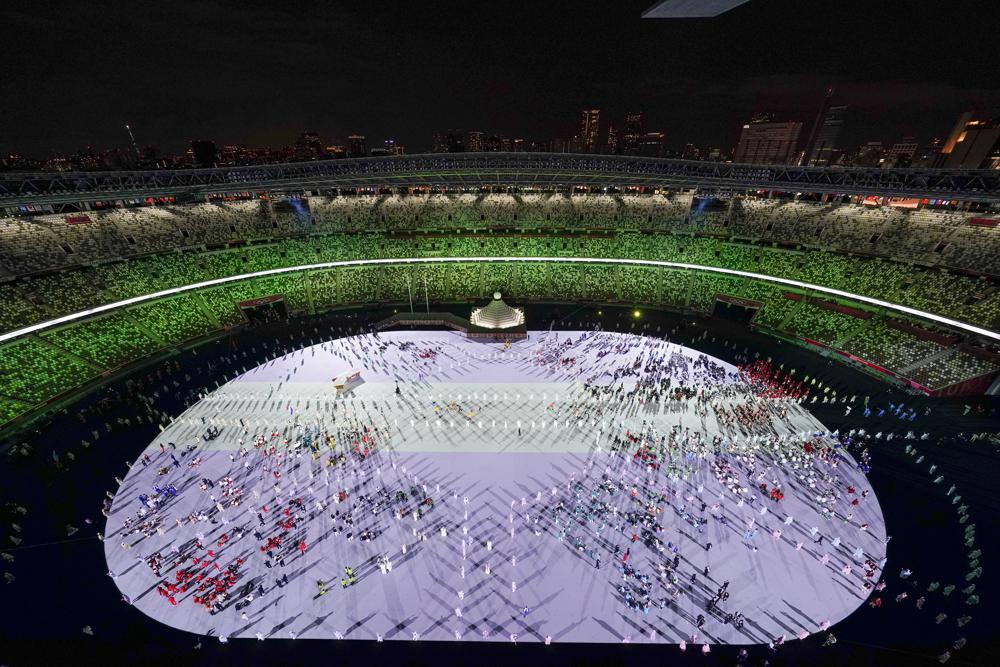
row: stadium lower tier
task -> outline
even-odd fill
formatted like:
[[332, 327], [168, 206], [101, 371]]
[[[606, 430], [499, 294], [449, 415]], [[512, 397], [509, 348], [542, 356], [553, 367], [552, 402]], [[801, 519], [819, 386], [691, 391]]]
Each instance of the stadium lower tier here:
[[608, 303], [657, 308], [704, 315], [733, 307], [726, 304], [736, 301], [762, 330], [829, 348], [918, 383], [930, 393], [998, 372], [1000, 363], [988, 354], [883, 312], [855, 304], [838, 303], [761, 281], [667, 268], [573, 263], [560, 263], [525, 262], [513, 263], [394, 264], [301, 271], [244, 280], [143, 303], [23, 337], [0, 347], [0, 422], [5, 423], [45, 406], [57, 398], [157, 352], [168, 350], [248, 324], [248, 302], [270, 296], [286, 313], [306, 315], [363, 304], [422, 303], [480, 302], [497, 290], [513, 302]]
[[[22, 277], [0, 285], [0, 331], [9, 331], [100, 305], [204, 281], [260, 271], [329, 262], [374, 259], [462, 257], [526, 257], [609, 258], [665, 261], [748, 272], [819, 285], [914, 308], [992, 330], [1000, 330], [1000, 287], [992, 279], [874, 258], [812, 250], [789, 250], [768, 245], [742, 244], [704, 236], [630, 233], [556, 234], [543, 234], [335, 234], [282, 240], [219, 250], [191, 249], [72, 269], [41, 276]], [[693, 293], [691, 297], [703, 301], [713, 296], [710, 288]], [[553, 278], [572, 283], [571, 272]], [[604, 280], [594, 272], [592, 284], [599, 287]], [[648, 289], [639, 283], [628, 288], [634, 292]], [[293, 297], [301, 302], [308, 296], [302, 291]], [[670, 288], [683, 292], [686, 282]]]

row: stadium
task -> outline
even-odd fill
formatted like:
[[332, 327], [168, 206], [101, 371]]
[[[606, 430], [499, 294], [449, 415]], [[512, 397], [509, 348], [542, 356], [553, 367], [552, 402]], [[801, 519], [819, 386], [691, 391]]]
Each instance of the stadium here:
[[[399, 306], [413, 300], [414, 288], [435, 303], [474, 303], [497, 291], [523, 302], [617, 304], [708, 316], [718, 309], [742, 309], [751, 326], [934, 396], [981, 394], [989, 390], [1000, 366], [995, 357], [999, 311], [996, 215], [987, 212], [999, 188], [996, 174], [799, 168], [712, 167], [675, 161], [523, 155], [453, 157], [413, 156], [275, 168], [214, 171], [2, 176], [0, 203], [7, 212], [2, 236], [3, 418], [7, 422], [40, 409], [65, 394], [155, 353], [239, 328], [249, 320], [240, 303], [277, 296], [284, 313], [310, 316], [350, 306]], [[978, 199], [977, 214], [961, 197]]]
[[[63, 636], [66, 650], [81, 648], [78, 632], [100, 624], [109, 650], [139, 658], [153, 645], [162, 660], [309, 660], [333, 650], [343, 659], [457, 661], [471, 643], [491, 663], [530, 650], [539, 662], [621, 661], [622, 643], [641, 661], [661, 654], [706, 665], [757, 659], [797, 664], [923, 664], [967, 636], [985, 652], [994, 640], [979, 610], [983, 556], [996, 538], [976, 538], [975, 520], [991, 523], [992, 479], [979, 468], [995, 455], [1000, 366], [1000, 171], [795, 167], [575, 154], [471, 153], [418, 155], [180, 171], [0, 173], [0, 407], [8, 585], [33, 582], [9, 646], [20, 654], [32, 637]], [[914, 611], [881, 613], [908, 598], [919, 601]]]

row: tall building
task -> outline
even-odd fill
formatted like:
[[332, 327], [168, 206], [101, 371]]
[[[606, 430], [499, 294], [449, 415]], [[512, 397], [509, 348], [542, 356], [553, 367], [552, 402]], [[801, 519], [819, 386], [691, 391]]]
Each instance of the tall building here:
[[606, 143], [606, 153], [613, 155], [618, 154], [619, 143], [617, 131], [613, 123], [609, 123], [608, 127]]
[[977, 169], [993, 169], [1000, 168], [1000, 143], [1000, 120], [989, 120], [977, 117], [974, 111], [967, 111], [960, 116], [944, 145], [941, 151], [939, 166], [950, 168]]
[[900, 141], [896, 142], [886, 153], [885, 158], [884, 167], [889, 168], [893, 167], [902, 168], [910, 167], [914, 156], [918, 148], [918, 143], [914, 137], [903, 137]]
[[305, 131], [297, 137], [293, 150], [295, 159], [302, 161], [315, 159], [324, 155], [324, 148], [317, 133], [310, 131]]
[[944, 142], [939, 138], [934, 138], [928, 143], [918, 148], [912, 159], [911, 166], [916, 167], [936, 167], [941, 156], [940, 152]]
[[213, 167], [217, 164], [218, 152], [214, 141], [208, 140], [191, 140], [191, 151], [195, 165], [198, 167]]
[[960, 136], [965, 130], [969, 123], [972, 122], [975, 112], [971, 111], [967, 111], [962, 113], [953, 128], [951, 132], [946, 140], [941, 152], [946, 155], [951, 153]]
[[844, 123], [844, 119], [847, 109], [846, 105], [830, 105], [833, 94], [833, 87], [828, 90], [810, 133], [810, 136], [804, 151], [804, 164], [810, 166], [829, 166], [834, 152], [838, 147], [837, 140]]
[[[401, 155], [405, 154], [405, 147], [396, 143], [395, 139], [390, 138], [384, 140], [383, 145], [380, 151], [380, 154], [385, 155]], [[374, 155], [377, 149], [373, 149], [372, 154]]]
[[447, 153], [466, 152], [470, 150], [468, 142], [470, 135], [478, 135], [479, 139], [478, 142], [481, 143], [482, 132], [471, 132], [467, 133], [462, 130], [454, 129], [448, 129], [434, 132], [432, 138], [432, 152], [437, 153]]
[[637, 154], [637, 149], [640, 139], [645, 133], [645, 128], [644, 115], [639, 112], [626, 112], [624, 119], [624, 124], [622, 138], [622, 151], [624, 154], [631, 155]]
[[637, 155], [644, 157], [663, 157], [665, 150], [665, 135], [660, 132], [647, 132], [639, 138], [637, 145]]
[[443, 153], [448, 152], [448, 140], [447, 142], [448, 133], [444, 131], [435, 131], [432, 135], [432, 140], [431, 153]]
[[324, 148], [319, 136], [315, 131], [304, 131], [299, 137], [295, 146], [305, 149], [311, 153], [311, 157], [320, 157], [324, 152]]
[[588, 109], [581, 112], [580, 126], [578, 135], [581, 141], [581, 147], [583, 152], [594, 153], [598, 144], [600, 109]]
[[574, 140], [570, 140], [563, 138], [555, 138], [545, 144], [547, 145], [546, 151], [554, 153], [564, 153], [573, 152]]
[[852, 165], [864, 167], [876, 167], [883, 163], [884, 159], [884, 151], [881, 141], [871, 141], [859, 147], [857, 152], [852, 161]]
[[807, 164], [814, 166], [828, 166], [834, 163], [833, 156], [839, 151], [838, 139], [844, 124], [844, 120], [848, 107], [844, 105], [833, 105], [828, 108], [807, 160]]
[[944, 161], [944, 168], [967, 169], [1000, 169], [1000, 120], [973, 120], [968, 123]]
[[352, 158], [364, 157], [367, 153], [366, 148], [366, 137], [363, 135], [355, 135], [348, 135], [348, 156]]
[[803, 123], [795, 121], [774, 122], [770, 116], [758, 114], [748, 123], [743, 126], [740, 138], [735, 151], [734, 162], [741, 163], [768, 164], [789, 164], [797, 159], [796, 150]]
[[469, 131], [466, 135], [465, 145], [465, 152], [481, 152], [486, 150], [484, 143], [484, 133], [481, 131]]
[[446, 136], [446, 140], [447, 152], [454, 153], [466, 152], [465, 137], [464, 133], [459, 130], [449, 130]]

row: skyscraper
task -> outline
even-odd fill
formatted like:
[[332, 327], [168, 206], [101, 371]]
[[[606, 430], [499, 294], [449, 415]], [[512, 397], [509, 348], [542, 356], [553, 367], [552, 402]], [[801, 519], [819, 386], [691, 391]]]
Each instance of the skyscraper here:
[[970, 120], [957, 139], [951, 151], [947, 156], [943, 166], [947, 168], [966, 169], [1000, 169], [1000, 121], [994, 120]]
[[296, 142], [296, 155], [301, 159], [311, 159], [322, 156], [324, 152], [323, 147], [318, 134], [313, 131], [305, 131], [299, 137]]
[[480, 152], [486, 150], [484, 143], [484, 133], [481, 131], [470, 131], [466, 133], [465, 150], [467, 152]]
[[405, 154], [405, 147], [397, 143], [395, 139], [390, 138], [385, 140], [384, 141], [384, 149], [387, 155], [401, 155]]
[[195, 165], [199, 167], [215, 167], [217, 160], [217, 147], [213, 140], [191, 140], [191, 150]]
[[844, 123], [844, 117], [848, 107], [841, 105], [831, 105], [833, 93], [833, 87], [828, 90], [810, 133], [810, 136], [804, 151], [804, 164], [810, 166], [828, 166], [831, 162], [831, 155], [837, 147], [836, 143]]
[[960, 136], [966, 129], [969, 123], [973, 121], [974, 111], [966, 111], [961, 114], [944, 144], [941, 152], [946, 155], [951, 153]]
[[940, 156], [940, 150], [943, 145], [943, 141], [939, 138], [935, 137], [927, 143], [923, 144], [918, 148], [913, 157], [911, 162], [911, 166], [916, 167], [934, 167]]
[[348, 140], [348, 149], [349, 157], [353, 158], [364, 157], [366, 154], [366, 137], [363, 135], [349, 135]]
[[963, 112], [941, 150], [941, 166], [948, 168], [983, 169], [1000, 169], [1000, 120], [976, 119], [974, 111]]
[[691, 160], [696, 160], [700, 159], [701, 155], [701, 151], [698, 147], [691, 143], [687, 143], [684, 148], [682, 152], [682, 159]]
[[446, 140], [447, 152], [452, 153], [466, 152], [465, 135], [461, 130], [449, 130], [446, 136]]
[[769, 115], [756, 114], [751, 121], [743, 126], [740, 138], [735, 151], [734, 162], [741, 163], [768, 164], [788, 164], [797, 159], [796, 148], [802, 126], [801, 122], [794, 121], [782, 122], [774, 122]]
[[887, 168], [892, 167], [906, 168], [911, 166], [913, 157], [918, 148], [918, 143], [914, 137], [904, 137], [893, 145], [886, 153], [886, 160], [882, 165]]
[[[465, 152], [472, 149], [468, 149], [468, 140], [471, 135], [476, 135], [481, 138], [477, 141], [481, 141], [482, 132], [466, 132], [457, 128], [434, 132], [432, 138], [432, 152], [437, 153], [446, 153]], [[478, 148], [475, 150], [482, 150]]]
[[665, 149], [665, 135], [661, 132], [647, 132], [638, 139], [637, 146], [637, 154], [643, 157], [663, 157]]
[[837, 141], [844, 123], [844, 117], [848, 107], [844, 105], [834, 105], [829, 107], [817, 134], [809, 155], [806, 161], [806, 165], [817, 166], [828, 166], [832, 163], [831, 157], [838, 148]]
[[580, 126], [578, 135], [581, 141], [581, 145], [583, 152], [594, 153], [597, 146], [598, 140], [600, 109], [588, 109], [581, 112]]
[[644, 115], [639, 112], [626, 112], [624, 120], [624, 125], [622, 139], [622, 153], [628, 155], [634, 155], [638, 153], [638, 145], [641, 138], [645, 133]]
[[875, 167], [881, 165], [884, 161], [885, 152], [881, 141], [870, 141], [859, 147], [852, 161], [853, 166], [870, 167]]
[[448, 133], [444, 131], [435, 131], [432, 135], [432, 143], [431, 152], [436, 153], [443, 153], [448, 152]]
[[613, 123], [609, 123], [608, 127], [606, 144], [607, 146], [607, 153], [613, 155], [618, 153], [619, 143], [617, 131]]

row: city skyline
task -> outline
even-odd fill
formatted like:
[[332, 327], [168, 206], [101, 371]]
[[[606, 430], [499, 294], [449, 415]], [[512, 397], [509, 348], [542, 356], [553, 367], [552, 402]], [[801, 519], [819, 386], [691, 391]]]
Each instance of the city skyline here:
[[[761, 111], [751, 114], [734, 146], [700, 145], [689, 142], [669, 142], [665, 133], [647, 128], [643, 111], [629, 111], [619, 119], [603, 116], [600, 109], [587, 108], [580, 111], [575, 135], [537, 142], [474, 129], [437, 130], [431, 136], [430, 149], [419, 149], [408, 153], [509, 152], [539, 152], [596, 154], [676, 158], [745, 163], [814, 166], [840, 166], [1000, 168], [1000, 119], [974, 110], [963, 111], [948, 133], [938, 132], [928, 141], [905, 135], [886, 142], [870, 140], [851, 147], [838, 141], [850, 107], [834, 103], [834, 91], [829, 87], [814, 121], [808, 124]], [[353, 133], [342, 139], [323, 136], [312, 130], [301, 131], [294, 140], [279, 146], [254, 146], [205, 138], [192, 140], [181, 152], [167, 153], [155, 146], [141, 146], [134, 140], [131, 125], [124, 125], [130, 139], [129, 146], [103, 149], [88, 147], [45, 160], [14, 153], [0, 154], [0, 169], [57, 171], [132, 168], [175, 168], [225, 166], [399, 155], [407, 154], [407, 147], [391, 136], [384, 139]]]
[[[645, 138], [656, 134], [663, 154], [646, 156], [672, 156], [689, 153], [692, 148], [719, 151], [735, 160], [748, 128], [767, 120], [773, 125], [795, 125], [797, 129], [790, 148], [797, 151], [797, 159], [808, 166], [823, 166], [838, 163], [836, 159], [878, 142], [890, 146], [900, 139], [915, 140], [921, 145], [941, 147], [951, 127], [951, 142], [957, 137], [952, 123], [938, 128], [926, 137], [902, 134], [879, 138], [870, 136], [856, 123], [846, 123], [854, 135], [866, 137], [861, 143], [849, 144], [840, 137], [851, 110], [848, 105], [840, 103], [831, 85], [822, 99], [820, 110], [815, 119], [794, 118], [776, 109], [748, 111], [736, 138], [729, 144], [719, 141], [697, 144], [684, 137], [647, 128], [645, 111], [627, 111], [616, 118], [596, 107], [576, 111], [576, 133], [552, 137], [527, 137], [517, 132], [501, 133], [473, 125], [468, 128], [435, 129], [427, 142], [416, 141], [410, 151], [392, 130], [372, 136], [351, 131], [340, 135], [326, 135], [311, 129], [300, 130], [289, 128], [287, 136], [277, 144], [263, 145], [229, 138], [193, 137], [173, 151], [164, 151], [158, 142], [136, 141], [131, 122], [121, 125], [124, 141], [108, 146], [96, 146], [91, 143], [71, 149], [55, 151], [47, 156], [25, 154], [16, 148], [0, 151], [0, 156], [17, 155], [40, 161], [113, 152], [138, 156], [153, 148], [159, 156], [192, 154], [195, 145], [207, 141], [216, 144], [220, 152], [239, 150], [285, 157], [306, 145], [315, 150], [312, 155], [299, 155], [303, 160], [319, 157], [358, 157], [410, 153], [509, 151], [534, 151], [628, 154], [643, 154], [636, 146]], [[952, 116], [961, 118], [976, 116], [981, 121], [996, 120], [1000, 115], [978, 109], [960, 109]], [[566, 129], [574, 123], [563, 123]]]
[[[9, 105], [0, 112], [0, 151], [46, 158], [88, 146], [129, 148], [124, 124], [131, 123], [138, 144], [176, 153], [194, 139], [209, 138], [221, 145], [283, 146], [305, 129], [342, 142], [351, 134], [394, 139], [413, 153], [430, 150], [433, 131], [455, 126], [534, 142], [574, 136], [581, 109], [592, 108], [621, 125], [626, 111], [642, 110], [649, 130], [664, 132], [665, 142], [676, 151], [686, 145], [735, 147], [742, 126], [754, 112], [771, 112], [809, 126], [828, 86], [836, 89], [836, 102], [851, 109], [839, 140], [845, 147], [915, 135], [922, 142], [946, 133], [962, 110], [1000, 107], [995, 79], [970, 45], [987, 44], [994, 5], [970, 0], [954, 4], [955, 13], [976, 11], [982, 20], [963, 23], [961, 30], [937, 30], [937, 19], [895, 2], [891, 7], [851, 1], [814, 8], [804, 17], [789, 0], [748, 3], [716, 19], [669, 21], [641, 20], [649, 0], [609, 5], [582, 1], [575, 12], [545, 6], [527, 15], [497, 6], [488, 11], [445, 2], [421, 10], [392, 2], [360, 11], [358, 7], [308, 4], [286, 9], [252, 4], [242, 11], [223, 1], [148, 7], [144, 24], [132, 23], [134, 3], [108, 6], [123, 23], [113, 34], [97, 28], [98, 19], [76, 9], [33, 8], [31, 15], [13, 9], [12, 65], [0, 88], [7, 100], [30, 95], [31, 104]], [[71, 52], [59, 57], [30, 48], [42, 38], [71, 40]], [[845, 26], [831, 35], [816, 33], [816, 25]], [[761, 40], [768, 31], [780, 31], [782, 40]], [[711, 41], [722, 30], [729, 36], [724, 44]], [[749, 56], [733, 60], [733, 50]], [[919, 36], [936, 34], [932, 43]]]

